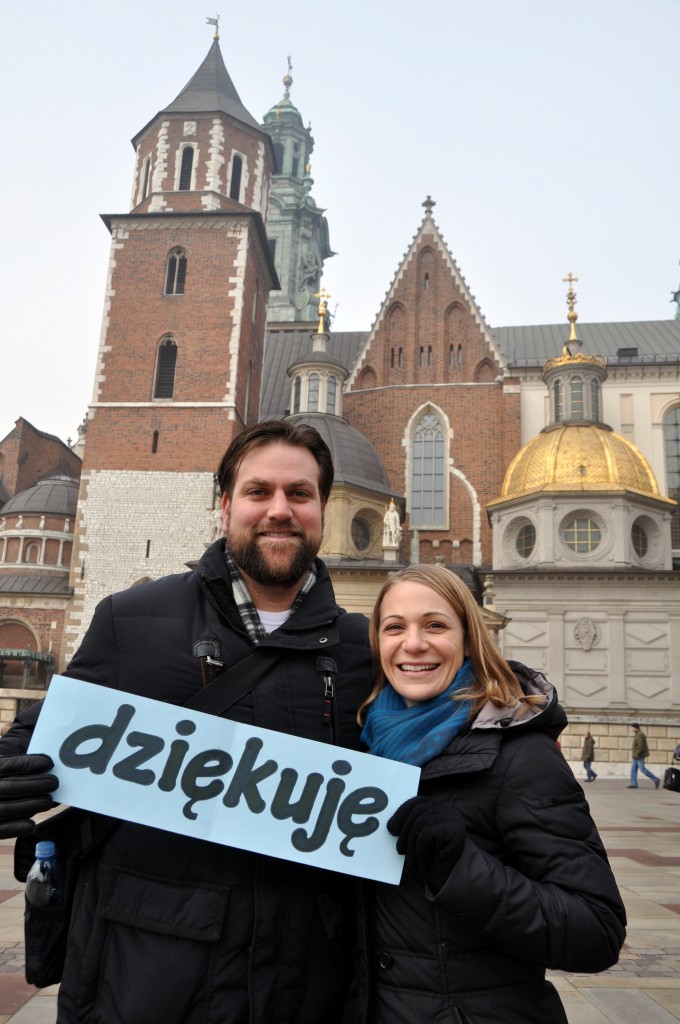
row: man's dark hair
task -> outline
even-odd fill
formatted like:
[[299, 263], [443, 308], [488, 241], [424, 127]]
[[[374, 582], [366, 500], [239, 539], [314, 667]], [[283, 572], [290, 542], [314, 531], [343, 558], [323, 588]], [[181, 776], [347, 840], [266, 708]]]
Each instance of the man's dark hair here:
[[231, 499], [235, 480], [240, 464], [248, 452], [255, 448], [274, 443], [280, 443], [307, 449], [317, 462], [319, 469], [319, 489], [321, 500], [325, 503], [329, 497], [334, 477], [334, 470], [331, 452], [318, 431], [313, 427], [305, 423], [295, 424], [282, 420], [267, 420], [244, 430], [233, 439], [221, 460], [217, 475], [221, 491]]

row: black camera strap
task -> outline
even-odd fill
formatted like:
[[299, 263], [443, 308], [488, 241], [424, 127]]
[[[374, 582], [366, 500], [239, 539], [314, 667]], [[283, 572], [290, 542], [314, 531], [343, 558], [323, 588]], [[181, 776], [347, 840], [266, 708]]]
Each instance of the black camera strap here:
[[219, 716], [259, 684], [266, 674], [282, 656], [283, 652], [272, 648], [258, 648], [247, 657], [218, 676], [196, 693], [183, 706], [187, 708]]

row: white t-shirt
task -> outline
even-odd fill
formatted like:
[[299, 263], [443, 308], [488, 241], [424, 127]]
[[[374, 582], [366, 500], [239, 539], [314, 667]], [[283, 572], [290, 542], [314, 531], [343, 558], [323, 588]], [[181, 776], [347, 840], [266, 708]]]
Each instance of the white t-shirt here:
[[292, 609], [281, 611], [265, 611], [256, 609], [263, 627], [267, 633], [270, 633], [285, 623], [286, 620], [290, 617]]

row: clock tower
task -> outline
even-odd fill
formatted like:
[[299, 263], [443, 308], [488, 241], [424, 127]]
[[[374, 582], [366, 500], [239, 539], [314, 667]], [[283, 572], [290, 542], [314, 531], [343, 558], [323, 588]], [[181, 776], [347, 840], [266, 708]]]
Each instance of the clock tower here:
[[100, 598], [144, 580], [184, 569], [185, 562], [198, 557], [209, 539], [215, 502], [214, 472], [232, 436], [257, 419], [267, 305], [270, 289], [279, 287], [264, 227], [274, 155], [271, 138], [244, 107], [225, 66], [216, 34], [207, 56], [187, 86], [132, 139], [136, 155], [130, 212], [103, 216], [112, 241], [93, 394], [86, 421], [86, 437], [70, 584], [74, 591], [66, 638], [66, 656], [72, 656]]

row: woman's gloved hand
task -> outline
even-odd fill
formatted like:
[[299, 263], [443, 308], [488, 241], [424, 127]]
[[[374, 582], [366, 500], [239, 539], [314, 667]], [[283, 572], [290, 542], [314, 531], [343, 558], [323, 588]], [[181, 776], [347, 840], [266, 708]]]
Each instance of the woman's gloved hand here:
[[450, 803], [423, 796], [417, 796], [408, 800], [398, 808], [387, 823], [388, 832], [397, 837], [397, 852], [405, 855], [407, 867], [434, 892], [439, 892], [462, 852], [466, 836], [465, 822], [459, 813]]
[[59, 785], [56, 775], [49, 774], [49, 770], [54, 767], [52, 759], [48, 755], [38, 754], [27, 754], [0, 757], [0, 839], [12, 838], [32, 832], [35, 827], [35, 822], [31, 820], [33, 815], [56, 806], [50, 795]]

